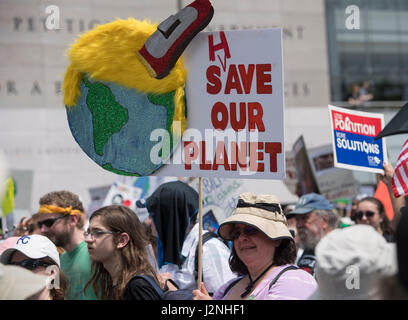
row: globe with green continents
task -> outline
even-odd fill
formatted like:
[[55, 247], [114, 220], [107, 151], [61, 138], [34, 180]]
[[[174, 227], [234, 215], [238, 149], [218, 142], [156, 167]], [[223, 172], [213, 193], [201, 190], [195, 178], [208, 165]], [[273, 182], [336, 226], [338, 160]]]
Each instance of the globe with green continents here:
[[[171, 155], [179, 140], [173, 141], [173, 136], [171, 131], [174, 115], [174, 97], [175, 91], [163, 94], [147, 94], [114, 83], [89, 79], [85, 74], [79, 86], [80, 95], [75, 106], [66, 108], [69, 126], [74, 138], [86, 154], [98, 164], [109, 171], [122, 175], [139, 176], [149, 175], [155, 172]], [[152, 132], [157, 129], [163, 129], [156, 135], [152, 137]], [[163, 134], [166, 130], [169, 134]]]

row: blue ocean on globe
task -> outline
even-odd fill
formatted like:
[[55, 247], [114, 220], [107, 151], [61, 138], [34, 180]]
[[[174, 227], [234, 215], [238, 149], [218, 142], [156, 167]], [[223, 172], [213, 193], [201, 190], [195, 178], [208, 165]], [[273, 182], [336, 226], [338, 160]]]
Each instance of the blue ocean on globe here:
[[[164, 106], [156, 105], [150, 102], [146, 94], [141, 93], [134, 89], [127, 88], [113, 83], [108, 82], [98, 81], [110, 89], [116, 101], [119, 105], [127, 110], [128, 116], [128, 120], [121, 128], [118, 132], [111, 134], [103, 148], [103, 155], [97, 154], [94, 143], [94, 139], [93, 116], [87, 104], [87, 98], [89, 91], [83, 80], [80, 85], [80, 90], [81, 94], [77, 101], [77, 105], [70, 108], [66, 107], [66, 111], [69, 124], [72, 134], [79, 145], [88, 156], [101, 166], [109, 165], [112, 169], [122, 171], [130, 175], [140, 175], [142, 176], [151, 174], [159, 168], [162, 164], [153, 164], [150, 158], [150, 152], [153, 146], [157, 145], [158, 141], [150, 141], [150, 136], [152, 131], [159, 128], [166, 130], [167, 112]], [[108, 127], [110, 118], [106, 120]]]

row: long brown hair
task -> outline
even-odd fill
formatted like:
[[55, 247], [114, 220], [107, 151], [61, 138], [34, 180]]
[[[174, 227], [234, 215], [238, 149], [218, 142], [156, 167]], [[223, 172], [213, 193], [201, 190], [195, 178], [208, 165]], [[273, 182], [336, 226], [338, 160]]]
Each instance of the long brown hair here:
[[145, 275], [152, 276], [160, 286], [155, 269], [149, 264], [147, 247], [149, 243], [145, 233], [145, 229], [135, 213], [130, 209], [126, 207], [118, 205], [111, 205], [99, 209], [92, 214], [90, 221], [96, 217], [100, 217], [102, 224], [109, 230], [114, 232], [114, 243], [117, 243], [117, 236], [121, 233], [127, 233], [129, 236], [129, 241], [126, 246], [120, 249], [122, 266], [122, 272], [118, 278], [118, 282], [114, 288], [111, 276], [101, 262], [92, 262], [91, 273], [91, 277], [85, 287], [84, 292], [91, 285], [96, 295], [103, 299], [123, 299], [127, 285], [134, 275]]

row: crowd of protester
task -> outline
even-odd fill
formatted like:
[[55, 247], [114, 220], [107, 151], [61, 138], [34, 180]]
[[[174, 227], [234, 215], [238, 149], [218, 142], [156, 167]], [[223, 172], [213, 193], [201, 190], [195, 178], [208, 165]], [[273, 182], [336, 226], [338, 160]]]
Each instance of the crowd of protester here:
[[[172, 297], [171, 293], [178, 293], [179, 298], [199, 300], [334, 299], [404, 299], [408, 297], [407, 253], [408, 216], [404, 198], [394, 199], [391, 191], [394, 213], [392, 224], [388, 219], [381, 201], [373, 197], [357, 196], [348, 213], [351, 223], [342, 225], [339, 210], [321, 194], [312, 193], [302, 195], [297, 203], [283, 206], [273, 193], [257, 194], [247, 192], [240, 195], [235, 208], [229, 217], [222, 221], [216, 233], [204, 230], [202, 240], [202, 267], [198, 268], [199, 224], [197, 220], [199, 204], [198, 192], [184, 182], [176, 181], [162, 184], [147, 199], [138, 202], [138, 208], [145, 211], [147, 218], [141, 221], [136, 213], [127, 207], [118, 205], [105, 206], [93, 212], [88, 219], [82, 203], [77, 195], [69, 191], [53, 191], [40, 198], [38, 210], [31, 218], [21, 220], [13, 235], [0, 243], [0, 299], [80, 300], [118, 299], [122, 300], [158, 300]], [[393, 169], [390, 164], [384, 164], [384, 174], [378, 177], [390, 188]]]

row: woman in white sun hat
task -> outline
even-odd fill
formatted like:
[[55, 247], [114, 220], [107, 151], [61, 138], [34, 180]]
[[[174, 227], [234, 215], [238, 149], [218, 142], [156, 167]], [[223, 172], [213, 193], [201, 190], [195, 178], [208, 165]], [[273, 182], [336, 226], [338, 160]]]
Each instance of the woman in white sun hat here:
[[[221, 224], [217, 233], [225, 240], [233, 241], [233, 247], [230, 259], [231, 270], [240, 276], [227, 282], [214, 293], [212, 300], [264, 300], [293, 299], [307, 299], [313, 293], [317, 286], [315, 279], [309, 274], [294, 265], [296, 250], [293, 238], [288, 228], [287, 221], [277, 198], [272, 195], [256, 195], [252, 193], [242, 193], [239, 198], [237, 206], [230, 217]], [[199, 290], [193, 290], [194, 300], [202, 300], [211, 299], [203, 284]]]
[[17, 265], [38, 274], [43, 274], [48, 276], [48, 282], [46, 287], [37, 298], [43, 300], [64, 300], [68, 286], [68, 281], [66, 277], [60, 269], [60, 261], [57, 249], [53, 243], [47, 237], [40, 235], [29, 235], [18, 238], [14, 246], [4, 251], [1, 255], [0, 262], [7, 265]]

